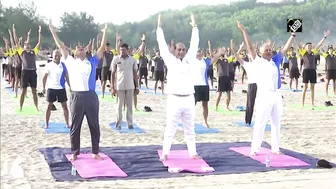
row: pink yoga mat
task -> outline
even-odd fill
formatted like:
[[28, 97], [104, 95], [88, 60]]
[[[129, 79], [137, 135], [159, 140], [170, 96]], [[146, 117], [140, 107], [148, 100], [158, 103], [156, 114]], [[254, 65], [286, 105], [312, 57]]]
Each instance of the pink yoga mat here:
[[250, 156], [250, 147], [238, 147], [236, 148], [229, 148], [232, 150], [241, 154], [245, 156], [249, 156], [251, 158], [264, 164], [265, 164], [267, 154], [268, 155], [269, 155], [270, 162], [270, 166], [273, 167], [286, 167], [305, 166], [310, 166], [310, 165], [296, 158], [282, 154], [278, 155], [277, 154], [273, 154], [270, 149], [265, 148], [261, 148], [259, 152], [256, 156]]
[[[103, 177], [127, 177], [127, 174], [120, 169], [110, 158], [103, 153], [99, 153], [99, 155], [104, 159], [102, 160], [97, 160], [92, 158], [92, 154], [90, 153], [88, 154], [80, 154], [74, 162], [70, 162], [75, 165], [75, 166], [79, 175], [83, 178], [88, 179], [88, 178]], [[71, 155], [72, 154], [66, 154], [67, 159], [70, 161]]]
[[[188, 151], [186, 150], [173, 150], [175, 151], [170, 151], [170, 152], [166, 161], [162, 162], [164, 166], [168, 167], [168, 171], [172, 173], [178, 173], [184, 171], [186, 171], [196, 173], [201, 173], [214, 172], [215, 170], [211, 167], [202, 159], [192, 159], [189, 155]], [[161, 157], [162, 151], [158, 149], [158, 154], [161, 159]]]

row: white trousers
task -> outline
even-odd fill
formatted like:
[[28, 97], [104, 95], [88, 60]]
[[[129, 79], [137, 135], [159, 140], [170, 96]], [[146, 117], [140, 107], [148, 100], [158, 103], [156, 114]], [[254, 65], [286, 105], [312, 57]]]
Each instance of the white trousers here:
[[188, 96], [184, 96], [168, 95], [167, 102], [166, 124], [163, 144], [162, 155], [168, 155], [172, 145], [173, 139], [179, 124], [180, 120], [183, 126], [184, 131], [184, 135], [187, 145], [190, 156], [197, 155], [196, 149], [195, 134], [194, 126], [195, 114], [195, 105], [194, 94]]
[[253, 129], [253, 137], [251, 147], [251, 151], [256, 153], [259, 152], [263, 140], [266, 124], [269, 119], [271, 123], [271, 140], [272, 152], [279, 152], [280, 134], [280, 121], [283, 110], [282, 96], [280, 90], [276, 90], [275, 92], [263, 91], [258, 89], [256, 97], [256, 114], [255, 123]]

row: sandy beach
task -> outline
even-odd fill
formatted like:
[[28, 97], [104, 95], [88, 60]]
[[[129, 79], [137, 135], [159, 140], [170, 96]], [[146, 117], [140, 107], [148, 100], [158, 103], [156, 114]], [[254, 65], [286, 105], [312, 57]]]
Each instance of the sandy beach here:
[[[177, 178], [138, 180], [119, 180], [84, 182], [55, 182], [52, 176], [48, 165], [38, 148], [47, 147], [63, 147], [70, 148], [69, 134], [45, 134], [41, 126], [44, 121], [44, 115], [47, 105], [45, 98], [39, 98], [39, 104], [42, 114], [36, 116], [16, 115], [15, 110], [19, 105], [19, 99], [15, 99], [13, 95], [6, 90], [7, 83], [2, 78], [1, 83], [1, 188], [8, 189], [62, 189], [91, 188], [98, 189], [102, 188], [129, 189], [198, 189], [202, 188], [211, 189], [233, 188], [238, 189], [256, 188], [263, 189], [269, 188], [278, 189], [284, 188], [288, 189], [297, 188], [313, 189], [318, 188], [329, 189], [336, 188], [336, 169], [319, 169], [280, 171], [276, 171], [256, 173], [207, 176], [189, 176]], [[287, 128], [281, 130], [281, 147], [336, 163], [336, 110], [330, 110], [316, 111], [318, 110], [292, 108], [292, 106], [301, 102], [302, 93], [283, 90], [284, 102], [284, 113], [281, 124]], [[165, 124], [165, 118], [166, 96], [152, 95], [140, 92], [138, 99], [138, 108], [142, 110], [144, 106], [150, 106], [153, 111], [149, 116], [134, 116], [134, 122], [140, 124], [142, 129], [146, 131], [145, 135], [129, 134], [119, 134], [109, 127], [109, 123], [115, 121], [115, 113], [116, 103], [100, 100], [101, 147], [147, 145], [161, 145]], [[252, 132], [251, 128], [234, 126], [233, 121], [244, 121], [244, 115], [222, 115], [210, 110], [209, 117], [210, 127], [220, 129], [221, 133], [196, 135], [197, 142], [228, 142], [251, 141]], [[325, 94], [325, 83], [318, 83], [316, 87], [316, 105], [323, 106], [325, 101], [330, 101], [336, 106], [336, 98], [333, 94], [331, 84], [329, 91], [331, 97], [327, 98]], [[245, 106], [246, 100], [246, 94], [242, 93], [242, 89], [247, 89], [247, 85], [236, 84], [232, 97], [231, 108], [238, 106]], [[81, 147], [91, 147], [91, 141], [86, 119], [84, 119], [81, 137]], [[60, 104], [55, 103], [58, 110], [52, 112], [51, 122], [64, 122], [62, 109]], [[183, 131], [178, 131], [175, 137], [174, 144], [185, 144]], [[38, 91], [42, 90], [43, 67], [38, 67]], [[196, 109], [197, 116], [196, 121], [202, 124], [202, 109], [199, 103]], [[28, 98], [25, 102], [26, 106], [33, 106], [32, 96], [29, 89]], [[212, 92], [211, 99], [208, 105], [215, 106], [216, 93]], [[265, 132], [265, 141], [270, 142], [270, 132]], [[310, 93], [307, 93], [306, 101], [307, 107], [310, 103]], [[225, 101], [225, 95], [220, 103], [223, 108]], [[325, 67], [322, 63], [319, 67], [320, 72]], [[149, 87], [153, 87], [154, 83], [150, 80]], [[237, 78], [239, 82], [241, 73], [237, 73], [239, 77]], [[289, 84], [282, 86], [287, 89]]]

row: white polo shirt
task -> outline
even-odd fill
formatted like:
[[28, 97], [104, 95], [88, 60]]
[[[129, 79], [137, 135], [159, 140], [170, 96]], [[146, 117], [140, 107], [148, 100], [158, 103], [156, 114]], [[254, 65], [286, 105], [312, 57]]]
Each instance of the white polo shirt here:
[[66, 68], [68, 72], [69, 78], [71, 85], [71, 90], [76, 92], [91, 91], [95, 91], [96, 83], [96, 68], [100, 61], [98, 57], [96, 53], [94, 56], [88, 59], [86, 57], [83, 61], [78, 58], [74, 58], [68, 54], [67, 59], [61, 61], [65, 63]]
[[242, 65], [244, 68], [247, 74], [248, 79], [247, 82], [249, 84], [255, 84], [257, 82], [257, 78], [256, 78], [258, 74], [257, 71], [258, 73], [258, 66], [252, 64], [254, 63], [250, 62], [245, 62], [245, 60], [243, 65]]
[[46, 88], [49, 89], [65, 89], [65, 83], [66, 81], [65, 76], [67, 72], [67, 70], [65, 64], [61, 62], [58, 64], [55, 63], [55, 62], [51, 62], [48, 64], [46, 64], [45, 69], [45, 74], [48, 74], [47, 80], [47, 84]]
[[165, 63], [168, 70], [167, 83], [167, 94], [186, 95], [194, 94], [194, 87], [193, 74], [192, 72], [198, 49], [199, 43], [199, 31], [195, 26], [192, 31], [191, 39], [190, 43], [190, 47], [185, 57], [181, 60], [176, 57], [172, 54], [170, 52], [167, 45], [162, 28], [157, 28], [157, 39], [160, 53]]

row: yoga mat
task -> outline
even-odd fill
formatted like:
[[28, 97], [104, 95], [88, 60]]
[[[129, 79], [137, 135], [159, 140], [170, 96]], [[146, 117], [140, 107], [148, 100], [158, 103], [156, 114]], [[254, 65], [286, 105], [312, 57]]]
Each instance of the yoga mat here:
[[310, 166], [309, 164], [296, 158], [283, 154], [277, 155], [272, 153], [270, 149], [266, 148], [261, 148], [259, 152], [256, 156], [250, 156], [250, 151], [251, 147], [239, 147], [235, 148], [229, 148], [232, 150], [241, 154], [245, 156], [247, 156], [261, 163], [265, 164], [267, 154], [269, 156], [270, 162], [270, 166], [273, 167], [290, 167], [297, 166], [295, 167], [304, 166]]
[[156, 94], [155, 94], [154, 90], [147, 90], [143, 92], [143, 93], [147, 94], [155, 95], [161, 96], [166, 94], [162, 94], [161, 90], [157, 90]]
[[[112, 157], [114, 162], [129, 176], [125, 178], [102, 177], [90, 179], [85, 179], [78, 176], [71, 176], [71, 164], [64, 155], [66, 154], [70, 154], [71, 150], [68, 148], [51, 147], [38, 149], [44, 156], [50, 168], [51, 173], [56, 181], [73, 181], [80, 180], [84, 181], [103, 180], [121, 180], [140, 179], [171, 178], [182, 177], [191, 174], [189, 173], [172, 174], [168, 172], [166, 167], [159, 161], [158, 150], [162, 149], [162, 145], [153, 145], [141, 146], [134, 143], [134, 146], [112, 147], [101, 147], [100, 152]], [[206, 173], [212, 175], [235, 174], [274, 171], [296, 169], [309, 169], [316, 168], [317, 159], [302, 153], [295, 152], [290, 150], [282, 149], [280, 151], [287, 155], [300, 160], [309, 164], [309, 166], [282, 167], [278, 168], [274, 167], [266, 167], [264, 164], [229, 149], [232, 148], [250, 146], [250, 142], [237, 142], [233, 143], [197, 143], [197, 152], [209, 166], [214, 168], [216, 172]], [[185, 144], [180, 144], [172, 146], [171, 150], [186, 150], [187, 148]], [[80, 153], [91, 152], [91, 147], [86, 148], [82, 148]], [[266, 148], [270, 148], [269, 144], [263, 142], [262, 147]], [[199, 176], [203, 174], [195, 174]]]
[[[109, 90], [109, 89], [104, 91], [106, 92], [104, 93], [106, 97], [107, 96], [111, 96], [111, 94]], [[96, 91], [95, 91], [97, 95], [102, 95], [102, 91], [100, 89], [96, 89]]]
[[61, 123], [49, 122], [49, 124], [48, 129], [44, 129], [45, 124], [45, 123], [42, 124], [42, 128], [43, 128], [45, 132], [46, 133], [50, 134], [51, 133], [70, 133], [70, 128], [66, 128], [66, 124], [65, 123]]
[[[219, 133], [221, 132], [217, 129], [213, 128], [208, 128], [198, 123], [193, 124], [195, 125], [195, 133], [198, 134], [206, 134], [215, 133]], [[183, 128], [183, 126], [180, 122], [178, 126], [182, 128]]]
[[70, 161], [70, 160], [71, 154], [66, 154], [66, 158], [71, 162], [72, 165], [75, 165], [75, 167], [79, 176], [85, 179], [100, 177], [127, 177], [127, 174], [118, 167], [108, 156], [103, 153], [99, 153], [99, 155], [104, 159], [100, 160], [97, 160], [92, 158], [92, 154], [88, 154], [81, 154], [78, 156], [76, 161]]
[[[173, 173], [187, 172], [198, 173], [203, 173], [214, 172], [215, 170], [211, 167], [202, 159], [192, 159], [189, 155], [188, 150], [172, 150], [174, 151], [170, 151], [167, 160], [162, 162], [164, 166], [168, 168], [168, 172]], [[162, 151], [158, 149], [158, 154], [161, 159], [161, 157]]]
[[[140, 88], [140, 90], [147, 91], [154, 91], [154, 89], [152, 88], [148, 88], [147, 90], [146, 86], [142, 85]], [[158, 88], [157, 90], [159, 90]]]
[[103, 99], [101, 94], [98, 95], [99, 99], [99, 100], [107, 102], [116, 102], [116, 97], [111, 96], [111, 94], [105, 94], [104, 98]]
[[35, 107], [33, 106], [25, 106], [21, 109], [23, 110], [21, 112], [19, 108], [16, 108], [16, 114], [19, 115], [41, 115], [42, 113], [41, 111], [37, 111]]
[[[326, 106], [322, 105], [322, 106], [313, 107], [310, 105], [306, 104], [304, 107], [305, 110], [312, 110], [312, 108], [315, 110], [319, 111], [330, 110], [336, 110], [336, 106], [335, 105], [333, 106]], [[302, 105], [300, 104], [293, 104], [295, 105], [291, 104], [293, 105], [288, 106], [295, 109], [301, 109]]]
[[244, 113], [244, 111], [238, 111], [233, 109], [230, 111], [229, 111], [224, 108], [220, 107], [219, 106], [218, 111], [215, 111], [215, 106], [211, 106], [212, 111], [219, 113], [226, 115], [240, 115]]
[[[15, 91], [12, 90], [12, 87], [8, 88], [7, 89], [10, 94], [15, 94]], [[20, 88], [18, 90], [18, 94], [22, 94], [20, 93], [22, 92]]]
[[[282, 88], [281, 90], [289, 91], [294, 92], [303, 92], [303, 90], [301, 89], [295, 90], [297, 89], [292, 89], [292, 90], [288, 88]], [[307, 92], [310, 92], [309, 88], [308, 90], [307, 88]]]
[[113, 122], [108, 125], [111, 127], [111, 128], [119, 133], [138, 133], [140, 134], [145, 133], [142, 129], [135, 124], [133, 124], [133, 129], [128, 129], [128, 127], [127, 122], [122, 122], [121, 127], [121, 129], [120, 130], [116, 129], [116, 122]]
[[[247, 127], [245, 122], [234, 122], [234, 124], [238, 126]], [[266, 124], [265, 131], [271, 131], [271, 125], [270, 124]], [[253, 121], [250, 125], [251, 129], [252, 127], [253, 129], [254, 123]]]

